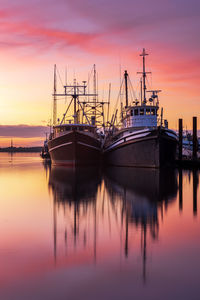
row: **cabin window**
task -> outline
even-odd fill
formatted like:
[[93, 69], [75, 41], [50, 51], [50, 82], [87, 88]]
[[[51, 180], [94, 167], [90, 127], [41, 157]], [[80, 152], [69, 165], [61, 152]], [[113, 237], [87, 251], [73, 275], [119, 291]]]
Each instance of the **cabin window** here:
[[131, 116], [133, 116], [133, 110], [131, 110]]
[[67, 131], [70, 131], [71, 127], [65, 127], [66, 132]]
[[75, 132], [77, 129], [77, 127], [72, 127], [72, 128]]
[[146, 115], [150, 115], [150, 109], [148, 107], [146, 110]]
[[155, 109], [152, 109], [151, 111], [151, 115], [155, 115]]
[[79, 127], [79, 131], [83, 131], [83, 128], [81, 127]]
[[134, 111], [134, 115], [138, 115], [138, 109], [135, 109]]
[[144, 109], [140, 109], [140, 115], [144, 115]]

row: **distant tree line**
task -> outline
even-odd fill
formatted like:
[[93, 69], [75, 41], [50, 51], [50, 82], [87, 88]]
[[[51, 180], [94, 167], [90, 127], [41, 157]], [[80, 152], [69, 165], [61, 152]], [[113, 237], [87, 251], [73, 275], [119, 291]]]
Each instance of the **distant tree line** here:
[[3, 147], [5, 148], [0, 148], [0, 152], [41, 152], [42, 148], [43, 147]]

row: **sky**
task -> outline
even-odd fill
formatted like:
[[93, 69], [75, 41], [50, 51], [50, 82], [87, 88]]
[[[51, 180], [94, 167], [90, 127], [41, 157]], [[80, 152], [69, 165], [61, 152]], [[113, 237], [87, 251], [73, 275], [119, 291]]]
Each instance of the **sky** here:
[[[148, 79], [148, 88], [161, 89], [160, 100], [160, 107], [164, 107], [164, 118], [168, 119], [170, 128], [177, 129], [178, 118], [183, 118], [184, 128], [192, 129], [192, 116], [199, 117], [200, 105], [200, 78], [199, 74], [200, 60], [200, 39], [199, 35], [200, 21], [200, 2], [196, 0], [139, 0], [126, 0], [122, 1], [112, 0], [28, 0], [0, 0], [0, 147], [9, 145], [12, 137], [15, 145], [30, 146], [41, 145], [43, 139], [52, 115], [53, 67], [56, 63], [63, 82], [66, 70], [69, 83], [75, 77], [80, 81], [87, 79], [94, 63], [98, 72], [99, 99], [107, 100], [109, 83], [111, 83], [111, 97], [112, 109], [114, 109], [120, 83], [120, 73], [127, 69], [134, 88], [137, 92], [139, 78], [137, 73], [142, 67], [140, 54], [144, 47], [149, 54], [147, 61], [147, 69], [152, 72]], [[64, 112], [65, 101], [60, 101], [58, 111], [60, 115]], [[28, 136], [26, 132], [28, 127]]]

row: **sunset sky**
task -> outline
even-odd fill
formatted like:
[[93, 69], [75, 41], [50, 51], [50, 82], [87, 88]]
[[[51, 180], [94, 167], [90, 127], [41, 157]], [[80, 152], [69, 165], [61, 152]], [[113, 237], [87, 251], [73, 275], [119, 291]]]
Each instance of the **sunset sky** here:
[[86, 80], [94, 63], [97, 67], [99, 82], [99, 94], [101, 99], [107, 100], [109, 82], [112, 86], [111, 102], [114, 107], [119, 88], [120, 64], [122, 72], [127, 68], [135, 91], [138, 85], [139, 78], [136, 73], [141, 70], [141, 59], [139, 55], [144, 47], [149, 54], [147, 61], [147, 69], [153, 73], [149, 77], [149, 88], [161, 89], [160, 102], [164, 110], [164, 117], [168, 119], [170, 128], [177, 129], [177, 121], [181, 116], [184, 120], [184, 126], [190, 129], [192, 125], [192, 116], [200, 117], [200, 70], [200, 37], [199, 33], [200, 23], [200, 2], [196, 0], [136, 0], [126, 0], [122, 1], [110, 0], [11, 0], [0, 0], [0, 147], [9, 145], [12, 136], [16, 145], [40, 145], [42, 140], [45, 136], [46, 126], [52, 116], [53, 67], [55, 62], [63, 79], [66, 67], [68, 71], [68, 80], [72, 82], [74, 75], [79, 81]]

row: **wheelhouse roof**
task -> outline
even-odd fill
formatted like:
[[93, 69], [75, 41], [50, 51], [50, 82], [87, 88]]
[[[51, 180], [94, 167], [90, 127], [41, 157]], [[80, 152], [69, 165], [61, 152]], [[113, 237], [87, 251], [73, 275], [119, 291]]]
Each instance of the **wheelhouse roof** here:
[[66, 124], [64, 124], [53, 126], [53, 128], [57, 128], [68, 127], [85, 127], [92, 128], [96, 128], [96, 126], [88, 124], [80, 124], [76, 123], [78, 124], [71, 123], [73, 124], [68, 123]]

